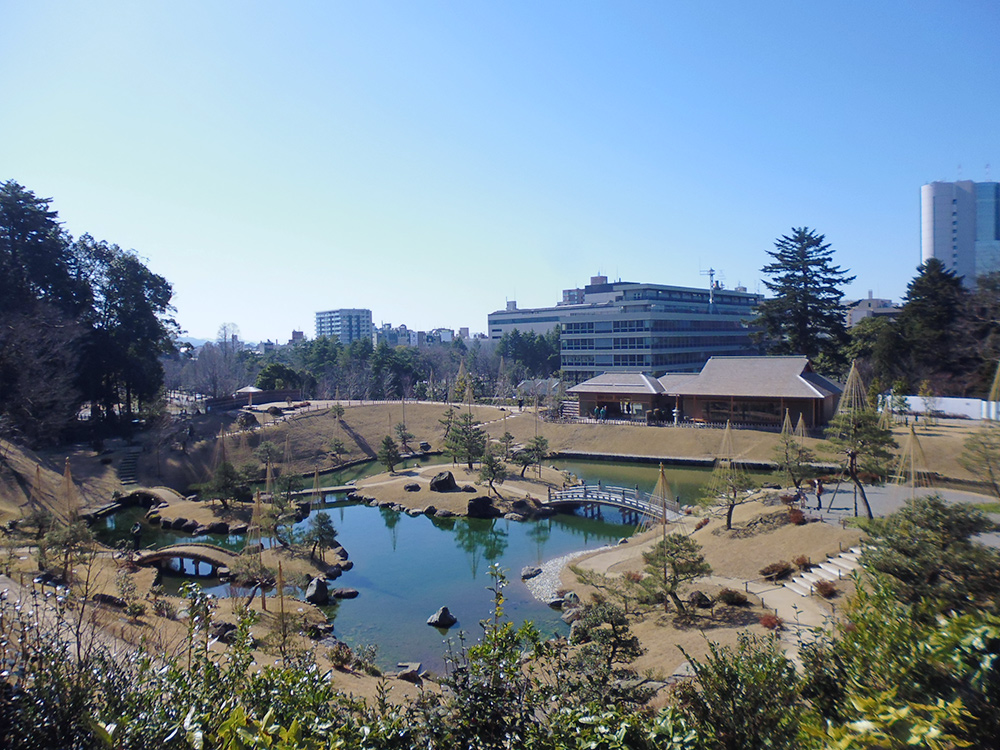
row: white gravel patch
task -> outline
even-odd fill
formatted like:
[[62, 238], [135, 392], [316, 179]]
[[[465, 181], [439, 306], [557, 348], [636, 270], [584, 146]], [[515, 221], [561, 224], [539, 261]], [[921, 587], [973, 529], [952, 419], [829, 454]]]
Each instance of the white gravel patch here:
[[546, 561], [539, 566], [543, 570], [541, 574], [524, 582], [535, 599], [546, 602], [556, 598], [557, 593], [562, 587], [560, 580], [560, 574], [563, 568], [574, 559], [599, 551], [612, 548], [611, 544], [592, 550], [579, 551]]

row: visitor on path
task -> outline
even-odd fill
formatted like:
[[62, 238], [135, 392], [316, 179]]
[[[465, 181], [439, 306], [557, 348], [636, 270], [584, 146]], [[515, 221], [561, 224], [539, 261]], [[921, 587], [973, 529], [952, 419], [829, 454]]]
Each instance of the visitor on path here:
[[140, 547], [141, 541], [142, 528], [140, 523], [136, 522], [131, 529], [132, 540], [133, 544], [133, 551], [138, 551]]
[[816, 484], [817, 510], [822, 510], [822, 503], [823, 485], [821, 479], [816, 479], [815, 486]]

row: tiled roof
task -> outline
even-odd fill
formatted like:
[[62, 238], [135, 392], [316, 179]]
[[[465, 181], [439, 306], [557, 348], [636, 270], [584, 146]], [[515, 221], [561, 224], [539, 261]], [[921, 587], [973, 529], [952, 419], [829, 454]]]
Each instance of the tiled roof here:
[[604, 393], [620, 395], [642, 395], [659, 394], [664, 392], [663, 385], [656, 379], [651, 376], [640, 373], [631, 373], [613, 372], [600, 375], [570, 388], [567, 392], [573, 394], [598, 393]]
[[667, 393], [685, 396], [722, 396], [776, 398], [824, 398], [829, 395], [842, 393], [842, 389], [833, 382], [813, 372], [807, 358], [803, 356], [779, 356], [775, 357], [711, 357], [697, 376], [686, 380], [678, 380], [675, 375], [666, 375], [660, 380]]

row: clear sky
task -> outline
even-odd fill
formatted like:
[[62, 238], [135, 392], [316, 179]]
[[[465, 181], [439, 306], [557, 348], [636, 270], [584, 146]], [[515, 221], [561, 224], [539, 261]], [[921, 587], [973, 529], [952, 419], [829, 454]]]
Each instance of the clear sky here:
[[704, 287], [702, 271], [714, 266], [730, 288], [740, 282], [755, 292], [773, 240], [798, 225], [825, 232], [839, 263], [858, 275], [847, 295], [900, 298], [920, 261], [919, 188], [929, 180], [1000, 179], [1000, 5], [995, 0], [867, 2], [647, 2], [564, 0], [337, 2], [0, 0], [0, 179], [14, 179], [53, 203], [71, 234], [87, 233], [135, 250], [174, 285], [178, 321], [192, 337], [213, 338], [221, 323], [235, 322], [246, 340], [287, 340], [294, 328], [313, 336], [316, 310], [367, 306], [377, 324], [486, 329], [486, 315], [514, 298], [521, 307], [550, 305], [597, 273], [632, 281]]

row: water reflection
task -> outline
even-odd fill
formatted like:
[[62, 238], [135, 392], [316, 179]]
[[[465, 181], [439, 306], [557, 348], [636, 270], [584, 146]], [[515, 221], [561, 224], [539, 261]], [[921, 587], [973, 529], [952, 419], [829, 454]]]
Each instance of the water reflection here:
[[455, 542], [459, 549], [466, 553], [473, 580], [479, 576], [480, 565], [484, 558], [490, 565], [502, 557], [509, 544], [508, 534], [507, 530], [498, 526], [496, 519], [467, 519], [463, 522], [459, 522], [455, 528]]
[[398, 535], [397, 528], [402, 514], [400, 511], [380, 506], [379, 511], [386, 527], [389, 531], [393, 550], [397, 550]]

